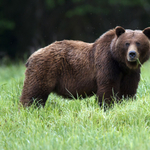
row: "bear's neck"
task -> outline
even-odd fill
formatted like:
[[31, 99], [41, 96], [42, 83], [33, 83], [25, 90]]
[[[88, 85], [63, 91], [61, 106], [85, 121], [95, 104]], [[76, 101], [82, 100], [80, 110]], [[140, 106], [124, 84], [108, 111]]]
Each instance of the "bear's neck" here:
[[140, 71], [140, 66], [136, 69], [131, 69], [126, 66], [127, 65], [121, 62], [117, 63], [119, 64], [119, 70], [124, 74], [130, 74], [134, 72]]

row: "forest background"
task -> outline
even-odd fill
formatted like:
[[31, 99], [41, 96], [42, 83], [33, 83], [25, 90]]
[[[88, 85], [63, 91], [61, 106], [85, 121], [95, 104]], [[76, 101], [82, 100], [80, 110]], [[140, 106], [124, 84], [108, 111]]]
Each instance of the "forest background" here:
[[108, 30], [114, 28], [119, 25], [125, 28], [136, 29], [140, 29], [142, 30], [146, 27], [150, 26], [150, 2], [147, 0], [126, 0], [122, 1], [118, 0], [57, 0], [12, 0], [14, 1], [6, 0], [0, 0], [0, 59], [5, 58], [9, 58], [14, 59], [27, 57], [35, 51], [40, 48], [46, 46], [51, 43], [57, 40], [69, 39], [76, 40], [81, 40], [87, 42], [93, 42], [102, 34]]

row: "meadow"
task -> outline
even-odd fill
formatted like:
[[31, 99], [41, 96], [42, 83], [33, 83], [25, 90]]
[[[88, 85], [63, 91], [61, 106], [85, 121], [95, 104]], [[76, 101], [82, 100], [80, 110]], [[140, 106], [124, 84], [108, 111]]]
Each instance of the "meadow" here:
[[1, 65], [0, 68], [0, 150], [65, 150], [117, 150], [146, 150], [150, 149], [150, 69], [150, 60], [142, 66], [141, 76], [141, 80], [138, 88], [136, 100], [125, 100], [120, 104], [115, 104], [113, 109], [106, 112], [100, 108], [95, 100], [96, 96], [80, 100], [71, 100], [65, 99], [54, 94], [50, 94], [45, 107], [37, 108], [32, 107], [25, 109], [19, 107], [19, 98], [21, 94], [24, 78], [25, 66], [21, 63], [10, 65]]

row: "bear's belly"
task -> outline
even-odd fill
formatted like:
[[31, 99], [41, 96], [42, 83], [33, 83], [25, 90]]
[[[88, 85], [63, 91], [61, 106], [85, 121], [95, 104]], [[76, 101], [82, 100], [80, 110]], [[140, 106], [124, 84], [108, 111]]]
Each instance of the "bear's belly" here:
[[91, 81], [87, 80], [89, 81], [84, 80], [80, 81], [70, 80], [69, 79], [65, 81], [60, 81], [57, 85], [54, 91], [55, 92], [60, 95], [64, 96], [65, 97], [69, 97], [74, 98], [72, 97], [78, 98], [80, 96], [84, 97], [89, 96], [91, 96], [95, 94], [97, 90], [97, 86], [96, 81]]

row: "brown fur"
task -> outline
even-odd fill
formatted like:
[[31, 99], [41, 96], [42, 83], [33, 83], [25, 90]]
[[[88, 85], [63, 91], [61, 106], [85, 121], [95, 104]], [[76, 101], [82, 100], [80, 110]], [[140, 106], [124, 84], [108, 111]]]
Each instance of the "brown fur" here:
[[[79, 41], [63, 40], [65, 41], [55, 42], [48, 46], [37, 51], [31, 55], [26, 64], [27, 68], [25, 74], [25, 79], [22, 93], [20, 101], [23, 106], [28, 106], [32, 104], [34, 98], [36, 101], [41, 100], [40, 103], [44, 106], [48, 96], [51, 92], [55, 92], [60, 95], [69, 97], [71, 95], [75, 97], [78, 95], [86, 96], [90, 96], [96, 93], [98, 97], [100, 106], [102, 105], [102, 100], [104, 99], [106, 104], [112, 103], [112, 96], [116, 96], [117, 98], [128, 97], [133, 97], [136, 93], [136, 92], [140, 78], [140, 65], [137, 60], [138, 58], [142, 65], [149, 58], [150, 52], [150, 45], [149, 41], [150, 33], [150, 28], [145, 29], [142, 33], [142, 31], [125, 30], [121, 27], [117, 27], [114, 29], [109, 31], [104, 34], [97, 40], [93, 43], [87, 43]], [[129, 54], [133, 47], [136, 54], [135, 60], [130, 60]]]

